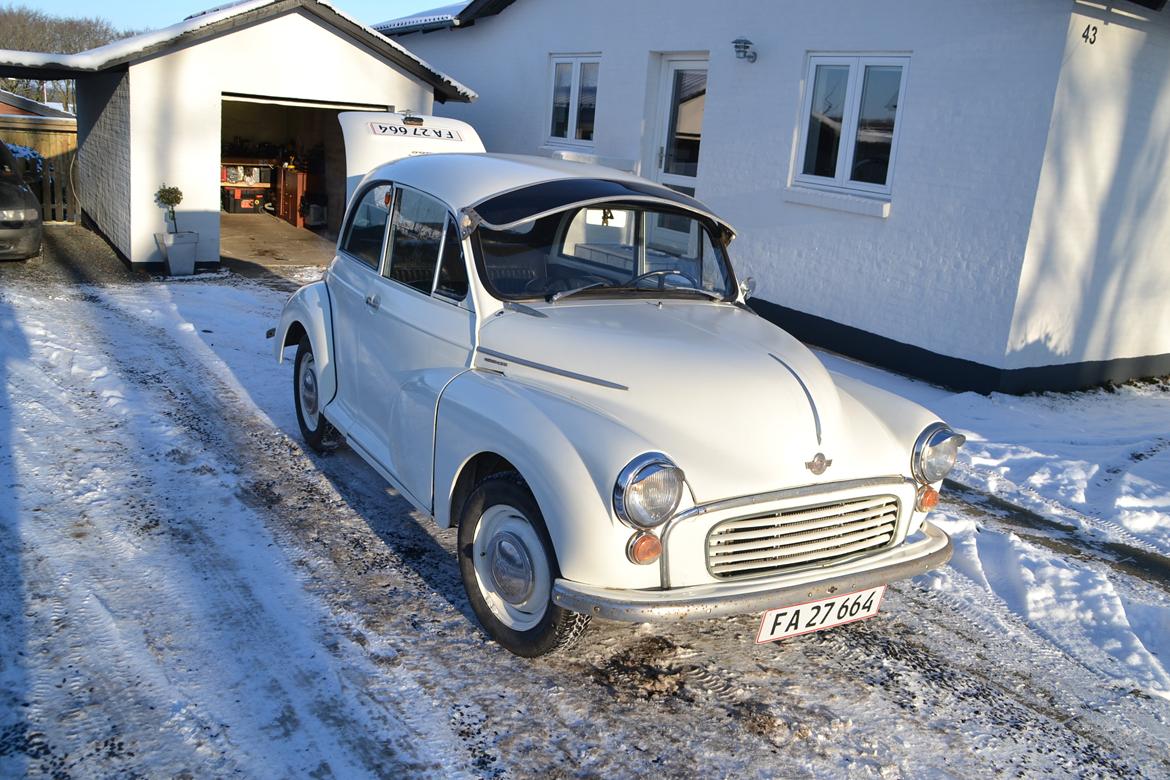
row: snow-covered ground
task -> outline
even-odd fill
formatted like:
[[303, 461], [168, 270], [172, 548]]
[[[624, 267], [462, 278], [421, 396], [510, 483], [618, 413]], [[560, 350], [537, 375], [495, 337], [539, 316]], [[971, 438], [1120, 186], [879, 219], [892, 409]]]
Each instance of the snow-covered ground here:
[[951, 566], [893, 588], [873, 621], [763, 647], [753, 645], [756, 617], [657, 627], [599, 624], [567, 655], [531, 662], [501, 652], [477, 629], [461, 590], [451, 535], [422, 520], [346, 447], [319, 458], [300, 449], [291, 402], [291, 368], [273, 362], [266, 339], [285, 295], [222, 273], [213, 278], [120, 287], [13, 285], [0, 288], [0, 776], [603, 776], [967, 776], [992, 774], [1166, 776], [1170, 771], [1170, 392], [1166, 385], [1023, 398], [950, 393], [826, 354], [828, 364], [922, 401], [968, 435], [970, 441], [937, 518], [957, 543]]

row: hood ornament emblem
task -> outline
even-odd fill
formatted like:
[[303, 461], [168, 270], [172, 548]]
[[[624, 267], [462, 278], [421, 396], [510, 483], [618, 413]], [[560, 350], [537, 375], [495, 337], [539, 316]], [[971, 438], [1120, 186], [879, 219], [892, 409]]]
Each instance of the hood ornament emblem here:
[[827, 459], [823, 453], [818, 452], [812, 459], [804, 464], [807, 469], [811, 471], [814, 475], [820, 476], [831, 466], [833, 461], [831, 459]]

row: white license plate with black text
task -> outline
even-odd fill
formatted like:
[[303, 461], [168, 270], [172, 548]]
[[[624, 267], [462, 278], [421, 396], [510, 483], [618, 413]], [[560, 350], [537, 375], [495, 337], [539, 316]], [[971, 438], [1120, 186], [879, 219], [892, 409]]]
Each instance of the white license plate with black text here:
[[768, 611], [764, 613], [756, 643], [766, 643], [804, 634], [869, 618], [877, 614], [886, 586], [882, 585], [870, 589]]

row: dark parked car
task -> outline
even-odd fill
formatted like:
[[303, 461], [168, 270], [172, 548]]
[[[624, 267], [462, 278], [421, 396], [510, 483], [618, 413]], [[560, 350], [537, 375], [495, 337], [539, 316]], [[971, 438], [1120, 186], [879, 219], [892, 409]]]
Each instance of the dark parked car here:
[[25, 259], [38, 255], [41, 249], [42, 231], [40, 203], [24, 179], [24, 168], [4, 142], [0, 139], [0, 260]]

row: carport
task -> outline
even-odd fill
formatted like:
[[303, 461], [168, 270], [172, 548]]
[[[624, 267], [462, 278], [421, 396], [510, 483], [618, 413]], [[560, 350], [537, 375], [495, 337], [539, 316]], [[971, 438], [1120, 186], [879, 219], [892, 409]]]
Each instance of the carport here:
[[175, 25], [75, 55], [0, 51], [0, 75], [77, 80], [78, 128], [77, 194], [84, 217], [133, 265], [162, 262], [154, 237], [168, 228], [154, 194], [162, 184], [180, 187], [185, 197], [177, 210], [180, 229], [198, 233], [198, 262], [217, 263], [221, 256], [221, 214], [269, 211], [295, 227], [311, 227], [326, 235], [335, 234], [344, 209], [344, 146], [335, 116], [342, 110], [395, 110], [429, 114], [435, 101], [473, 101], [474, 92], [434, 69], [400, 46], [328, 5], [314, 0], [252, 0], [198, 14]]

